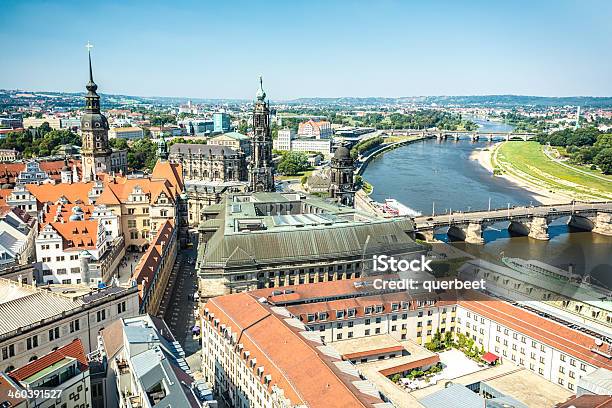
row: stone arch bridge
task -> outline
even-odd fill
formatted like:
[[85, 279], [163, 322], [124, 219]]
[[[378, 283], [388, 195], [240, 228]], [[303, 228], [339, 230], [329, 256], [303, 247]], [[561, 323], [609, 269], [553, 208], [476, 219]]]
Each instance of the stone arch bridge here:
[[541, 240], [549, 240], [548, 225], [556, 219], [568, 217], [568, 225], [579, 229], [610, 236], [612, 236], [612, 202], [603, 202], [581, 203], [577, 202], [570, 204], [523, 207], [472, 212], [467, 212], [430, 216], [415, 217], [415, 234], [417, 238], [422, 238], [433, 241], [435, 233], [446, 230], [447, 235], [454, 239], [476, 244], [484, 244], [483, 232], [486, 228], [501, 222], [508, 222], [508, 230], [518, 235], [524, 235]]

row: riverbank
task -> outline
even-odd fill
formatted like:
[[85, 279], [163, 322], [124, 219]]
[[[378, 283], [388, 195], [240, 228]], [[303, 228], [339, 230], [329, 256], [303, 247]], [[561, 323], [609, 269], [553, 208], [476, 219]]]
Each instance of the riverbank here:
[[[576, 180], [566, 180], [558, 175], [556, 167], [549, 168], [552, 163], [545, 163], [541, 160], [549, 160], [543, 155], [539, 157], [541, 147], [532, 142], [500, 142], [487, 149], [482, 149], [472, 152], [470, 159], [476, 161], [484, 168], [492, 174], [497, 173], [495, 177], [502, 178], [515, 185], [530, 192], [534, 199], [544, 204], [568, 203], [574, 200], [588, 201], [609, 199], [611, 196], [604, 191], [600, 191], [589, 186], [584, 186]], [[510, 145], [504, 143], [515, 143]]]

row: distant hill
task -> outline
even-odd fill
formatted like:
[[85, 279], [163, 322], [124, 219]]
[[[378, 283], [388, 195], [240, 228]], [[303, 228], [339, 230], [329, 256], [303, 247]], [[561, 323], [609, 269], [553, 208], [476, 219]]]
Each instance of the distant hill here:
[[[434, 105], [447, 106], [498, 107], [531, 106], [559, 106], [612, 107], [612, 97], [593, 97], [587, 96], [553, 97], [513, 95], [475, 95], [471, 96], [418, 96], [391, 98], [383, 97], [363, 97], [303, 98], [288, 100], [273, 100], [273, 102], [294, 105], [306, 105], [323, 107], [330, 106], [353, 108], [398, 105], [409, 105], [430, 106]], [[193, 103], [211, 105], [238, 105], [250, 102], [250, 99], [223, 99], [172, 97], [147, 97], [111, 94], [105, 94], [101, 93], [103, 106], [117, 106], [139, 104], [168, 105], [178, 105], [187, 102], [190, 98]], [[0, 90], [0, 106], [27, 104], [28, 100], [35, 99], [48, 100], [57, 106], [81, 106], [84, 93], [77, 93], [37, 91]], [[21, 94], [31, 95], [28, 97], [14, 97]]]
[[464, 106], [501, 107], [524, 106], [570, 106], [612, 107], [612, 97], [591, 97], [587, 96], [555, 97], [528, 96], [516, 95], [475, 95], [473, 96], [425, 96], [390, 98], [378, 97], [367, 97], [363, 98], [351, 97], [327, 98], [301, 98], [285, 102], [293, 104], [322, 105], [368, 106], [377, 105], [401, 105], [408, 104], [453, 106], [451, 105]]

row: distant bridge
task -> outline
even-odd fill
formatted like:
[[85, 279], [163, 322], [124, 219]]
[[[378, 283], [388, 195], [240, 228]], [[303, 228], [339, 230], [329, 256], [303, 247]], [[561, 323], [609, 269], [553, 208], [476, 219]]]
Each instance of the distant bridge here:
[[439, 140], [445, 140], [449, 138], [453, 139], [456, 141], [467, 138], [473, 141], [477, 141], [481, 139], [485, 139], [489, 141], [500, 140], [513, 140], [526, 141], [534, 139], [537, 135], [535, 133], [523, 132], [513, 132], [515, 131], [503, 132], [498, 131], [496, 132], [485, 131], [481, 132], [477, 131], [463, 131], [441, 130], [391, 130], [390, 135], [409, 135], [425, 137], [435, 137]]
[[535, 239], [549, 240], [548, 225], [554, 220], [569, 216], [568, 225], [584, 230], [605, 235], [612, 236], [612, 202], [594, 202], [590, 203], [576, 202], [571, 204], [551, 205], [500, 209], [481, 211], [454, 213], [432, 216], [421, 216], [415, 218], [416, 230], [417, 237], [433, 240], [435, 233], [445, 232], [449, 237], [471, 243], [485, 243], [482, 234], [486, 228], [501, 222], [508, 222], [508, 231], [521, 235], [526, 235]]

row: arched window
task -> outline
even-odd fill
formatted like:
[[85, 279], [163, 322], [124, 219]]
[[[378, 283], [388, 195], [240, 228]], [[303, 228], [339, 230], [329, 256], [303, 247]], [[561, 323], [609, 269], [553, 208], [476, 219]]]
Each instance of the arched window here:
[[16, 368], [12, 365], [8, 366], [5, 370], [6, 374], [7, 373], [14, 370]]
[[[31, 362], [36, 360], [39, 358], [35, 355], [31, 356], [33, 357], [30, 357], [29, 361]], [[57, 350], [58, 347], [56, 347], [52, 350], [54, 351]]]

